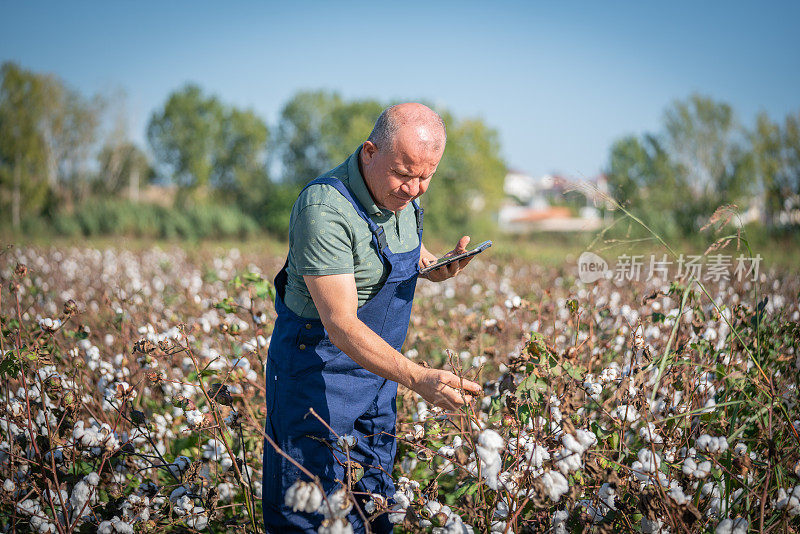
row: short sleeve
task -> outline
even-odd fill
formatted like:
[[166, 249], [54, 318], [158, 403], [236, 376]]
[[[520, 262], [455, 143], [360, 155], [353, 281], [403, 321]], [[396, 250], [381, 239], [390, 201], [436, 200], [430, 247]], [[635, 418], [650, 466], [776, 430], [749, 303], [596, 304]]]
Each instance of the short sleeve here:
[[295, 218], [291, 231], [292, 254], [296, 271], [301, 275], [324, 275], [354, 273], [353, 250], [353, 231], [343, 214], [326, 204], [311, 204], [302, 208]]

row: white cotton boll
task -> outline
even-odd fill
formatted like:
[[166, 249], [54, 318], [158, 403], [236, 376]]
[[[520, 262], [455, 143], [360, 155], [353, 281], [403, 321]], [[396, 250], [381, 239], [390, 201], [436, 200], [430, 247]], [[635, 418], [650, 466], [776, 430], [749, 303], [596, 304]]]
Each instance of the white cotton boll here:
[[[507, 532], [507, 521], [498, 521], [496, 520], [491, 522], [490, 529], [490, 533], [496, 533], [498, 534]], [[508, 531], [513, 533], [513, 530]]]
[[566, 433], [562, 435], [561, 440], [564, 446], [567, 450], [580, 455], [584, 452], [585, 448], [581, 444], [573, 435]]
[[621, 374], [618, 368], [614, 367], [610, 367], [603, 369], [599, 377], [601, 382], [606, 382], [618, 380], [621, 378]]
[[15, 483], [10, 479], [5, 479], [4, 483], [3, 484], [3, 490], [7, 492], [13, 492], [16, 487]]
[[657, 433], [657, 428], [654, 423], [648, 422], [647, 424], [642, 426], [639, 430], [639, 434], [643, 441], [648, 443], [659, 444], [663, 443], [663, 439], [661, 435]]
[[227, 451], [224, 444], [220, 441], [213, 438], [203, 445], [201, 454], [203, 458], [219, 462], [222, 469], [226, 471], [232, 467], [233, 461]]
[[604, 518], [607, 510], [602, 506], [595, 506], [591, 500], [584, 499], [580, 500], [576, 503], [576, 507], [583, 508], [585, 513], [588, 517], [592, 523], [597, 523], [601, 522]]
[[454, 456], [455, 452], [455, 448], [451, 445], [447, 445], [440, 447], [437, 452], [441, 455], [446, 457], [450, 457]]
[[315, 484], [297, 480], [286, 492], [284, 500], [287, 507], [291, 507], [296, 512], [300, 511], [308, 513], [312, 513], [317, 512], [322, 504], [323, 496], [321, 489]]
[[199, 425], [203, 422], [204, 418], [204, 414], [200, 411], [196, 409], [185, 412], [187, 420], [188, 425], [191, 427], [195, 427]]
[[13, 417], [18, 417], [22, 416], [25, 411], [25, 408], [21, 402], [15, 399], [10, 402], [7, 407]]
[[406, 473], [410, 473], [416, 467], [418, 463], [417, 459], [409, 456], [405, 456], [401, 461], [400, 466], [402, 472]]
[[352, 502], [349, 497], [345, 488], [341, 488], [328, 496], [327, 503], [323, 501], [320, 507], [320, 511], [322, 512], [326, 519], [343, 518], [349, 513], [353, 506]]
[[423, 422], [426, 420], [430, 413], [426, 402], [424, 401], [419, 401], [416, 406], [417, 410], [414, 416], [414, 421]]
[[392, 498], [400, 507], [404, 509], [411, 505], [412, 497], [410, 497], [403, 491], [398, 490], [394, 494]]
[[686, 458], [683, 465], [682, 470], [685, 475], [700, 479], [705, 478], [709, 473], [711, 469], [711, 462], [706, 460], [698, 464], [693, 458]]
[[352, 526], [345, 518], [331, 518], [329, 519], [325, 519], [317, 530], [318, 534], [353, 534]]
[[16, 510], [20, 513], [24, 515], [32, 515], [37, 514], [42, 510], [38, 501], [39, 500], [27, 499], [16, 504]]
[[601, 383], [597, 382], [586, 382], [583, 384], [586, 391], [587, 395], [595, 401], [599, 401], [603, 391], [603, 387]]
[[92, 486], [96, 486], [99, 484], [100, 478], [98, 474], [94, 472], [92, 472], [84, 478], [85, 481]]
[[615, 501], [616, 493], [615, 489], [611, 487], [609, 483], [604, 483], [601, 487], [598, 492], [598, 496], [600, 500], [604, 505], [613, 510], [616, 510], [615, 505]]
[[569, 513], [565, 510], [558, 510], [553, 514], [551, 523], [553, 530], [552, 529], [553, 534], [567, 534], [567, 526], [566, 524], [569, 517]]
[[643, 484], [649, 481], [650, 475], [651, 473], [655, 474], [658, 470], [661, 461], [659, 456], [657, 454], [653, 454], [649, 449], [641, 448], [638, 454], [638, 460], [633, 462], [631, 468], [634, 476]]
[[350, 435], [341, 435], [337, 441], [337, 445], [342, 451], [347, 450], [351, 450], [355, 445], [357, 440], [354, 436]]
[[559, 471], [567, 476], [570, 472], [579, 470], [582, 466], [582, 462], [581, 455], [563, 446], [556, 455], [556, 459], [555, 464]]
[[403, 522], [406, 516], [406, 509], [398, 504], [394, 504], [394, 505], [390, 507], [390, 512], [388, 513], [388, 517], [389, 521], [393, 524], [398, 524]]
[[778, 490], [777, 500], [773, 502], [773, 506], [777, 509], [786, 509], [788, 514], [793, 517], [799, 515], [800, 515], [800, 485], [796, 486], [788, 493], [783, 487]]
[[371, 494], [370, 500], [366, 502], [364, 507], [366, 512], [369, 514], [373, 514], [380, 509], [384, 509], [386, 505], [386, 499], [382, 495], [376, 494]]
[[207, 527], [208, 523], [208, 517], [205, 511], [202, 507], [194, 507], [190, 515], [186, 517], [185, 522], [189, 527], [198, 530], [203, 530]]
[[173, 508], [176, 514], [181, 517], [186, 515], [190, 513], [194, 510], [194, 502], [189, 496], [184, 494], [180, 497], [176, 501]]
[[690, 501], [690, 497], [685, 494], [682, 487], [677, 484], [668, 491], [668, 496], [674, 500], [678, 505], [683, 505]]
[[486, 449], [500, 452], [504, 447], [504, 440], [495, 430], [487, 429], [480, 433], [477, 444]]
[[47, 332], [52, 332], [58, 329], [61, 325], [61, 321], [58, 319], [46, 318], [42, 318], [44, 319], [39, 319], [38, 323], [41, 329]]
[[620, 405], [615, 409], [611, 412], [611, 416], [616, 419], [618, 419], [623, 422], [633, 422], [637, 421], [640, 417], [639, 413], [634, 406], [630, 405]]
[[715, 437], [709, 436], [708, 434], [704, 434], [697, 438], [695, 445], [697, 449], [710, 453], [710, 454], [723, 453], [728, 449], [728, 443], [725, 436]]
[[432, 517], [441, 512], [443, 507], [443, 506], [440, 502], [433, 500], [428, 500], [423, 507], [423, 511], [427, 514], [428, 517]]
[[738, 518], [734, 519], [726, 518], [719, 523], [715, 531], [715, 534], [747, 534], [747, 530], [749, 525], [747, 520], [744, 518]]
[[546, 471], [541, 477], [542, 480], [550, 498], [554, 502], [558, 502], [562, 496], [568, 492], [569, 486], [566, 478], [562, 474], [557, 471]]
[[648, 449], [642, 448], [638, 453], [638, 459], [642, 464], [648, 471], [653, 472], [657, 471], [660, 466], [661, 462], [659, 455], [654, 453]]
[[83, 509], [83, 513], [89, 511], [84, 508], [89, 501], [92, 489], [85, 481], [79, 481], [73, 488], [69, 501], [74, 511], [78, 512]]
[[560, 423], [563, 419], [563, 415], [558, 406], [552, 406], [551, 404], [550, 409], [550, 413], [551, 417], [556, 423]]
[[499, 452], [495, 449], [489, 449], [479, 445], [475, 447], [477, 454], [481, 461], [481, 475], [491, 489], [497, 490], [499, 486], [498, 476], [502, 468], [502, 460]]
[[49, 521], [38, 516], [33, 516], [30, 520], [30, 525], [34, 531], [38, 534], [50, 534], [56, 532], [56, 528], [55, 524]]
[[524, 457], [526, 464], [525, 468], [529, 470], [534, 469], [540, 469], [542, 466], [545, 460], [549, 460], [551, 456], [545, 447], [539, 445], [535, 445], [526, 450]]
[[168, 465], [167, 467], [172, 474], [177, 478], [180, 478], [182, 475], [191, 464], [191, 460], [187, 457], [182, 455], [177, 458], [173, 463]]
[[651, 520], [646, 517], [642, 517], [641, 522], [641, 532], [644, 534], [667, 534], [669, 531], [669, 529], [664, 527], [663, 523], [660, 519]]
[[578, 429], [575, 434], [576, 438], [582, 447], [584, 452], [593, 446], [597, 443], [597, 439], [594, 433], [590, 431], [582, 429]]

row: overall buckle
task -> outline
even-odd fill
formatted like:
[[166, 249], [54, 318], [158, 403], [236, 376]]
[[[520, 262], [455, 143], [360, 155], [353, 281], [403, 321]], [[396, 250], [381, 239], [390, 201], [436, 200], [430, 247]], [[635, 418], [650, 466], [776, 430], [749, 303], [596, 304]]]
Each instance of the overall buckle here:
[[382, 226], [378, 226], [374, 233], [377, 240], [380, 251], [383, 252], [388, 246], [387, 238], [386, 237], [385, 232]]

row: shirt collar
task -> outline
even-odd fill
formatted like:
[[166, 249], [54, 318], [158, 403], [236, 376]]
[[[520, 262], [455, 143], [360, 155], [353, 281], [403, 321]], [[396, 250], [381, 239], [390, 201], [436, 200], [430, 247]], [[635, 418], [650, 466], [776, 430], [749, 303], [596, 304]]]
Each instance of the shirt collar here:
[[347, 162], [349, 187], [356, 198], [364, 208], [367, 213], [371, 215], [379, 215], [383, 213], [381, 209], [376, 204], [369, 191], [359, 168], [358, 158], [362, 147], [360, 145], [353, 154], [348, 159], [348, 164]]

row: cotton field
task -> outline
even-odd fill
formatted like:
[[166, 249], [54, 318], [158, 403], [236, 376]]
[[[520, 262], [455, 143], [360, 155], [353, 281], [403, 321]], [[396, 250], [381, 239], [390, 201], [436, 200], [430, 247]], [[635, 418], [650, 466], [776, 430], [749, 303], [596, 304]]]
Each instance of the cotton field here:
[[[753, 279], [705, 281], [657, 278], [635, 283], [605, 279], [582, 284], [571, 259], [560, 270], [483, 255], [456, 278], [440, 284], [420, 280], [405, 353], [415, 361], [448, 368], [483, 385], [484, 395], [462, 413], [446, 414], [403, 387], [398, 395], [398, 449], [393, 476], [398, 490], [393, 496], [369, 496], [364, 514], [388, 514], [398, 532], [473, 533], [664, 532], [795, 532], [800, 530], [800, 418], [797, 383], [800, 368], [800, 281], [797, 274], [766, 269]], [[188, 253], [176, 247], [141, 251], [18, 247], [0, 252], [0, 524], [2, 532], [261, 532], [261, 460], [264, 443], [264, 367], [274, 318], [272, 278], [284, 259], [229, 250], [224, 254]], [[287, 505], [324, 517], [319, 533], [351, 533], [345, 517], [355, 504], [351, 488], [358, 478], [357, 466], [339, 489], [326, 496], [312, 479], [298, 480], [285, 495]], [[352, 446], [352, 437], [343, 434], [334, 445], [343, 451]]]

